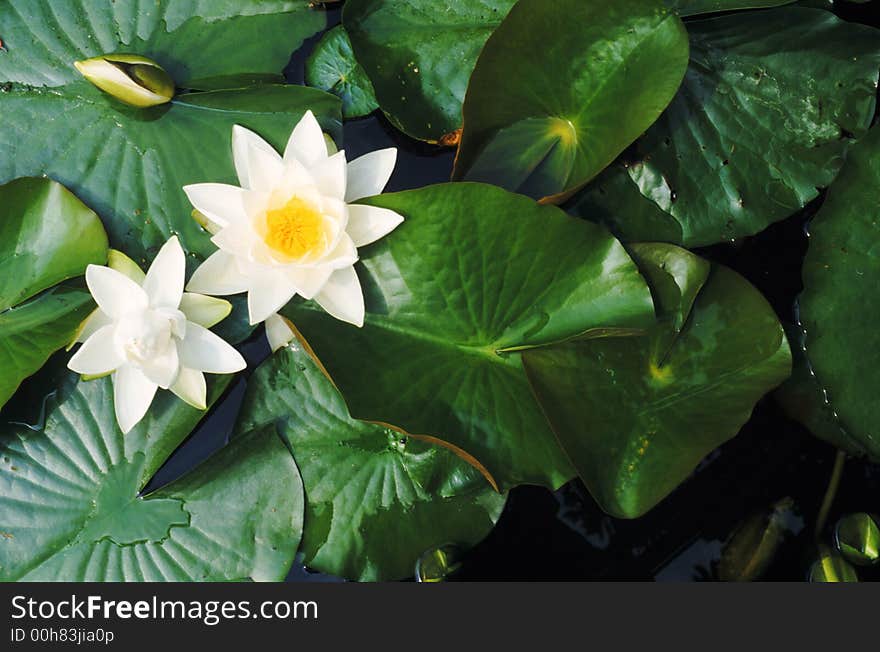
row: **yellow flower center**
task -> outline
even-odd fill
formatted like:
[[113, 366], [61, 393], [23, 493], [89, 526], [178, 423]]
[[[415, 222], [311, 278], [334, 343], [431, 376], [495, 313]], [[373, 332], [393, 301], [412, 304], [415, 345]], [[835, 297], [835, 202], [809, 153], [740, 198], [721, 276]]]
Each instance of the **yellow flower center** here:
[[297, 259], [309, 254], [318, 253], [326, 244], [323, 216], [309, 203], [295, 197], [281, 207], [267, 211], [265, 241], [270, 248], [292, 259]]

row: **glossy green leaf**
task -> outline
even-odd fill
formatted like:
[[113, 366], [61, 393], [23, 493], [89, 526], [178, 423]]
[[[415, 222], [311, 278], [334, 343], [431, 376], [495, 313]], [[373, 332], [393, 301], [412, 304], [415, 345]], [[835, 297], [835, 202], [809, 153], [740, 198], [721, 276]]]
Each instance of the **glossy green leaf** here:
[[682, 16], [690, 16], [699, 14], [728, 11], [774, 7], [793, 3], [797, 0], [666, 0], [666, 4], [673, 8]]
[[3, 53], [2, 80], [38, 87], [63, 87], [80, 77], [72, 65], [74, 61], [117, 52], [135, 53], [157, 61], [182, 88], [192, 78], [259, 72], [281, 72], [289, 61], [290, 53], [327, 24], [323, 12], [312, 9], [309, 0], [252, 0], [244, 4], [239, 0], [152, 0], [146, 3], [139, 0], [66, 0], [60, 3], [52, 0], [5, 0], [0, 6], [0, 34], [7, 52]]
[[676, 93], [687, 66], [688, 36], [679, 18], [655, 0], [618, 0], [614, 3], [597, 0], [520, 0], [487, 42], [474, 69], [463, 110], [464, 127], [453, 178], [489, 182], [539, 198], [570, 194], [599, 173], [656, 120]]
[[637, 144], [634, 152], [599, 176], [578, 198], [571, 210], [589, 219], [605, 223], [627, 241], [662, 240], [696, 247], [753, 234], [799, 210], [834, 179], [853, 140], [864, 135], [874, 114], [880, 54], [880, 31], [840, 20], [828, 11], [800, 8], [781, 8], [767, 11], [741, 13], [688, 23], [691, 42], [691, 63], [679, 93], [663, 115]]
[[372, 81], [381, 109], [397, 128], [414, 138], [436, 143], [462, 126], [461, 108], [475, 62], [488, 37], [502, 21], [516, 0], [349, 0], [344, 7], [343, 22], [350, 37], [356, 57]]
[[162, 0], [145, 4], [134, 0], [75, 0], [59, 4], [46, 1], [12, 0], [0, 4], [0, 34], [6, 47], [0, 67], [0, 112], [4, 116], [0, 137], [0, 183], [19, 176], [47, 175], [66, 185], [102, 217], [112, 244], [144, 266], [169, 236], [177, 232], [186, 251], [202, 257], [214, 251], [208, 237], [190, 217], [191, 208], [181, 188], [190, 183], [235, 181], [230, 147], [232, 125], [240, 124], [256, 131], [280, 148], [305, 110], [312, 109], [327, 130], [337, 133], [340, 117], [338, 99], [311, 88], [263, 84], [251, 90], [240, 89], [178, 95], [172, 103], [148, 109], [130, 108], [94, 87], [77, 72], [72, 62], [116, 50], [135, 52], [160, 62], [181, 87], [191, 78], [282, 71], [296, 45], [323, 25], [324, 15], [308, 8], [306, 0], [259, 0], [243, 11], [241, 2], [229, 0], [186, 2]]
[[146, 110], [123, 108], [84, 80], [60, 89], [34, 89], [18, 86], [0, 96], [0, 108], [4, 116], [0, 145], [7, 154], [0, 162], [0, 178], [46, 172], [72, 188], [102, 216], [113, 246], [126, 252], [143, 265], [170, 235], [177, 233], [187, 251], [205, 257], [215, 249], [208, 236], [191, 217], [192, 209], [181, 188], [193, 182], [235, 182], [231, 148], [232, 125], [241, 124], [265, 136], [273, 145], [282, 149], [295, 123], [307, 109], [312, 109], [332, 131], [338, 126], [339, 104], [337, 98], [313, 89], [294, 86], [271, 85], [245, 90], [215, 91], [180, 95], [169, 105]]
[[379, 107], [371, 81], [362, 67], [355, 58], [350, 40], [343, 26], [337, 26], [326, 33], [319, 42], [307, 61], [305, 71], [305, 80], [308, 85], [337, 95], [342, 101], [343, 116], [347, 119], [368, 115]]
[[307, 339], [336, 382], [355, 417], [393, 424], [411, 433], [435, 436], [462, 448], [486, 466], [503, 490], [517, 483], [535, 483], [556, 487], [574, 475], [528, 388], [518, 351], [597, 329], [639, 327], [652, 322], [653, 312], [649, 290], [622, 246], [601, 229], [519, 195], [483, 184], [455, 183], [371, 198], [368, 203], [396, 211], [406, 219], [391, 235], [359, 251], [362, 260], [357, 269], [365, 293], [366, 319], [362, 330], [333, 319], [311, 303], [294, 302], [285, 311]]
[[847, 431], [830, 402], [826, 393], [812, 369], [805, 350], [805, 334], [801, 328], [786, 328], [793, 355], [793, 368], [791, 377], [779, 387], [775, 394], [776, 399], [788, 416], [804, 425], [812, 434], [853, 455], [862, 456], [870, 454], [861, 442]]
[[430, 548], [451, 542], [466, 549], [479, 541], [491, 530], [504, 505], [505, 497], [494, 491], [478, 470], [447, 449], [406, 435], [387, 427], [352, 419], [339, 392], [306, 353], [295, 346], [279, 350], [255, 371], [249, 382], [237, 430], [245, 431], [267, 424], [275, 424], [280, 435], [288, 442], [301, 472], [306, 494], [306, 526], [303, 539], [304, 562], [312, 569], [352, 579], [371, 581], [412, 577], [418, 556]]
[[874, 128], [863, 141], [853, 148], [842, 173], [830, 190], [824, 204], [810, 225], [810, 242], [803, 269], [804, 291], [800, 299], [800, 318], [806, 333], [805, 345], [808, 359], [818, 383], [846, 432], [857, 439], [864, 451], [874, 457], [880, 457], [880, 403], [876, 400], [880, 386], [880, 337], [875, 325], [880, 318], [880, 298], [876, 292], [880, 278], [880, 259], [877, 255], [880, 236], [880, 129]]
[[214, 91], [236, 89], [244, 89], [264, 85], [285, 84], [285, 79], [282, 73], [239, 73], [238, 74], [222, 75], [200, 78], [187, 81], [186, 86], [188, 90], [197, 91]]
[[107, 236], [97, 216], [61, 185], [48, 179], [22, 178], [0, 187], [0, 407], [8, 400], [23, 379], [37, 371], [53, 352], [67, 344], [80, 323], [93, 308], [89, 293], [74, 288], [60, 287], [44, 292], [61, 282], [83, 274], [88, 263], [105, 264], [108, 250]]
[[[659, 316], [657, 324], [647, 335], [579, 340], [525, 352], [523, 358], [530, 381], [562, 445], [599, 505], [612, 515], [631, 518], [644, 514], [681, 483], [707, 453], [737, 434], [758, 400], [788, 376], [792, 358], [781, 326], [766, 300], [743, 278], [721, 265], [701, 270], [694, 255], [668, 244], [635, 245], [632, 252], [652, 285]], [[696, 297], [679, 332], [675, 330], [679, 314], [696, 292]], [[679, 257], [678, 266], [668, 262]]]
[[[45, 400], [45, 422], [29, 426], [11, 421], [0, 425], [0, 532], [0, 578], [4, 581], [122, 581], [281, 580], [292, 563], [301, 533], [304, 502], [300, 477], [287, 448], [270, 427], [236, 440], [186, 476], [144, 497], [138, 494], [155, 471], [188, 434], [204, 413], [189, 407], [168, 392], [157, 397], [145, 420], [124, 437], [116, 425], [110, 379], [80, 382], [69, 373], [56, 391]], [[211, 399], [217, 396], [219, 385], [214, 386]]]

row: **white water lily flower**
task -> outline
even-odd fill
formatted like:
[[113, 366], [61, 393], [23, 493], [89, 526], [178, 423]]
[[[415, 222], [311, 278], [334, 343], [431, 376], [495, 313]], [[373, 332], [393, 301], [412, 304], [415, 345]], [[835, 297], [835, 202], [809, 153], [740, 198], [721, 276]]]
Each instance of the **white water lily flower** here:
[[357, 248], [385, 236], [404, 220], [392, 210], [349, 203], [382, 192], [396, 164], [396, 148], [375, 151], [348, 163], [343, 150], [330, 154], [323, 132], [310, 110], [294, 128], [282, 157], [255, 133], [236, 125], [232, 135], [233, 158], [241, 187], [215, 183], [194, 184], [183, 188], [196, 211], [195, 217], [213, 234], [212, 241], [220, 248], [197, 269], [186, 289], [216, 296], [247, 292], [250, 324], [262, 323], [297, 295], [313, 300], [334, 317], [362, 327], [365, 313], [362, 289], [353, 265], [358, 259]]
[[86, 321], [76, 340], [84, 342], [68, 363], [70, 369], [86, 376], [96, 377], [112, 373], [116, 419], [123, 433], [129, 432], [145, 415], [158, 388], [169, 389], [186, 402], [200, 409], [206, 409], [206, 386], [204, 373], [224, 374], [238, 372], [246, 367], [246, 362], [236, 350], [207, 328], [228, 315], [231, 307], [226, 301], [184, 292], [185, 255], [177, 237], [172, 237], [161, 249], [145, 276], [133, 261], [115, 251], [111, 257], [112, 267], [89, 265], [86, 271], [86, 282], [98, 308]]

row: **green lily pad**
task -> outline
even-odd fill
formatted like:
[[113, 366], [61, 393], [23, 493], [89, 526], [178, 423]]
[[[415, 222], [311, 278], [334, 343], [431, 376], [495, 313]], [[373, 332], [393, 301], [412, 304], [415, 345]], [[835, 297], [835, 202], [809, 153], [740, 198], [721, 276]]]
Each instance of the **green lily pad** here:
[[880, 297], [877, 290], [880, 279], [880, 260], [877, 255], [880, 238], [880, 129], [874, 128], [864, 140], [852, 149], [843, 171], [829, 191], [824, 204], [810, 225], [810, 242], [803, 269], [804, 291], [800, 299], [800, 318], [806, 333], [806, 355], [820, 387], [846, 432], [872, 457], [880, 457], [880, 405], [876, 399], [880, 384], [880, 338], [874, 325], [880, 318]]
[[666, 4], [673, 8], [682, 16], [690, 16], [700, 14], [748, 9], [769, 8], [793, 3], [797, 0], [666, 0]]
[[286, 83], [283, 74], [277, 73], [239, 73], [228, 75], [221, 75], [190, 80], [186, 82], [187, 89], [193, 91], [212, 91], [250, 88], [255, 86], [281, 84]]
[[327, 25], [324, 13], [311, 8], [309, 0], [260, 0], [243, 6], [241, 0], [215, 0], [195, 2], [172, 0], [67, 0], [61, 3], [37, 2], [30, 0], [5, 0], [0, 7], [0, 34], [7, 52], [3, 53], [2, 80], [38, 87], [63, 87], [80, 76], [72, 66], [74, 61], [117, 52], [136, 53], [154, 60], [167, 70], [181, 88], [192, 78], [260, 72], [281, 72], [288, 63], [291, 52]]
[[757, 400], [789, 376], [791, 359], [784, 332], [768, 302], [743, 278], [723, 266], [708, 267], [691, 253], [668, 244], [633, 245], [632, 253], [651, 283], [658, 309], [658, 323], [646, 335], [574, 341], [524, 352], [523, 361], [533, 388], [562, 445], [601, 508], [615, 516], [633, 518], [646, 513], [684, 480], [707, 453], [734, 436], [749, 417]]
[[608, 165], [656, 120], [676, 94], [688, 63], [688, 38], [683, 24], [677, 16], [654, 0], [618, 0], [614, 3], [595, 0], [520, 0], [487, 42], [477, 62], [463, 107], [464, 126], [453, 178], [488, 182], [535, 197], [559, 199], [577, 190]]
[[339, 99], [314, 89], [296, 86], [264, 85], [251, 89], [179, 94], [169, 106], [143, 110], [125, 108], [83, 80], [58, 89], [35, 89], [15, 85], [7, 93], [0, 93], [0, 109], [5, 117], [0, 142], [7, 155], [0, 162], [0, 178], [46, 172], [72, 189], [101, 215], [113, 246], [122, 250], [143, 265], [167, 238], [176, 233], [187, 251], [205, 257], [215, 250], [207, 235], [191, 217], [192, 208], [181, 189], [185, 185], [201, 182], [236, 183], [231, 150], [232, 125], [241, 124], [263, 135], [276, 147], [283, 148], [293, 126], [307, 109], [312, 109], [327, 128], [335, 132], [339, 124]]
[[626, 241], [661, 240], [691, 246], [700, 246], [753, 234], [797, 212], [836, 177], [848, 147], [866, 133], [874, 114], [880, 55], [880, 31], [843, 21], [824, 10], [788, 7], [765, 11], [740, 13], [687, 23], [691, 41], [691, 63], [679, 93], [663, 115], [636, 144], [635, 151], [600, 175], [577, 199], [571, 211], [606, 224]]
[[[239, 438], [184, 477], [144, 497], [138, 494], [152, 475], [204, 415], [166, 392], [158, 396], [144, 421], [124, 437], [115, 424], [111, 380], [78, 381], [74, 374], [68, 374], [45, 403], [45, 422], [31, 426], [11, 422], [0, 424], [0, 581], [127, 581], [282, 580], [292, 562], [302, 531], [303, 503], [302, 485], [296, 466], [283, 442], [270, 427]], [[215, 400], [223, 385], [214, 384], [210, 398]]]
[[363, 329], [354, 328], [327, 315], [314, 304], [296, 301], [283, 310], [301, 331], [342, 392], [354, 417], [393, 424], [412, 434], [431, 435], [461, 448], [482, 462], [503, 490], [521, 482], [557, 487], [574, 475], [530, 392], [521, 364], [520, 350], [602, 328], [640, 327], [653, 322], [652, 300], [645, 282], [621, 245], [600, 228], [568, 216], [555, 207], [540, 206], [528, 198], [483, 184], [453, 183], [371, 198], [366, 203], [394, 210], [406, 219], [391, 235], [359, 251], [358, 273], [365, 293], [366, 317]]
[[272, 423], [291, 448], [302, 475], [306, 496], [306, 524], [303, 540], [304, 563], [316, 570], [365, 582], [412, 577], [417, 557], [430, 548], [450, 543], [465, 549], [480, 541], [492, 529], [504, 505], [506, 497], [494, 491], [478, 470], [444, 447], [405, 435], [388, 427], [352, 419], [339, 392], [306, 353], [297, 347], [286, 347], [262, 364], [251, 377], [237, 429], [245, 431]]
[[257, 131], [277, 147], [283, 147], [294, 125], [308, 108], [315, 112], [325, 129], [339, 135], [339, 99], [316, 90], [296, 86], [270, 85], [178, 95], [172, 103], [148, 109], [130, 108], [92, 86], [73, 67], [74, 61], [118, 50], [138, 52], [161, 63], [182, 87], [192, 78], [282, 71], [294, 46], [324, 25], [324, 15], [308, 8], [307, 0], [265, 0], [243, 9], [240, 1], [224, 0], [194, 5], [166, 0], [158, 2], [75, 0], [54, 6], [22, 0], [0, 3], [0, 37], [8, 51], [0, 54], [0, 112], [4, 117], [0, 136], [0, 183], [19, 176], [48, 175], [68, 187], [100, 215], [113, 245], [144, 266], [171, 234], [177, 233], [185, 250], [203, 258], [215, 249], [194, 219], [181, 186], [201, 182], [235, 182], [231, 150], [231, 128], [236, 123]]
[[69, 342], [80, 323], [94, 307], [88, 292], [71, 287], [52, 287], [61, 282], [82, 275], [89, 263], [104, 264], [107, 259], [107, 236], [97, 216], [61, 185], [48, 179], [22, 178], [0, 187], [0, 408], [11, 397], [23, 379], [37, 371], [54, 352]]
[[305, 80], [308, 85], [337, 95], [342, 101], [343, 116], [347, 119], [360, 117], [370, 114], [379, 107], [371, 81], [360, 64], [355, 58], [350, 40], [344, 28], [340, 25], [330, 30], [323, 36], [306, 62]]
[[517, 0], [349, 0], [344, 7], [343, 22], [356, 56], [371, 80], [382, 111], [397, 128], [414, 138], [430, 142], [438, 142], [462, 127], [461, 108], [475, 62], [487, 39], [505, 17]]
[[789, 417], [801, 423], [815, 436], [853, 455], [862, 456], [869, 455], [870, 451], [855, 437], [848, 432], [836, 413], [809, 362], [805, 348], [805, 334], [801, 328], [787, 327], [786, 330], [793, 354], [793, 368], [791, 377], [777, 389], [774, 395], [777, 401]]

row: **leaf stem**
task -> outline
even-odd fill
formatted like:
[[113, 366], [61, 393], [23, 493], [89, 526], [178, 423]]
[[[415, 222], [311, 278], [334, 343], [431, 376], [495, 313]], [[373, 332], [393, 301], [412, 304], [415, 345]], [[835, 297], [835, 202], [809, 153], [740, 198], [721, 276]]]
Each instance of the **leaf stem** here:
[[819, 540], [827, 522], [828, 516], [839, 486], [846, 458], [846, 453], [842, 450], [838, 450], [832, 471], [826, 491], [816, 519], [815, 536], [816, 540]]

